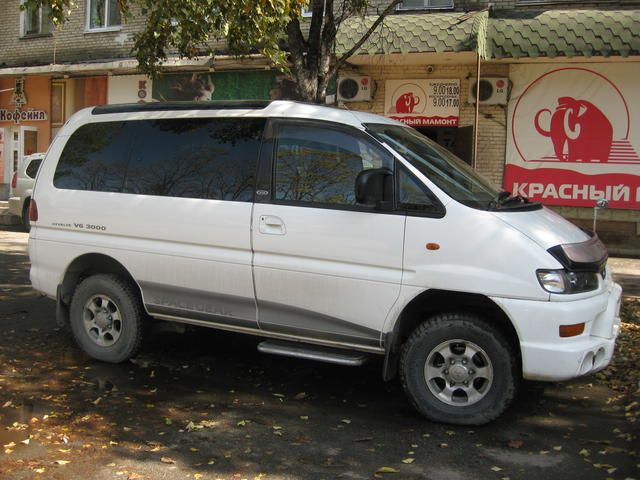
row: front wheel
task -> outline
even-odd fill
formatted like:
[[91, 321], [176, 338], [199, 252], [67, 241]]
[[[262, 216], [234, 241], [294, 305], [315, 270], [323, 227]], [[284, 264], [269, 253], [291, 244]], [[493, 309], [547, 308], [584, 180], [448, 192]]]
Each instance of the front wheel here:
[[412, 333], [402, 347], [400, 363], [400, 375], [404, 390], [415, 408], [428, 419], [440, 422], [468, 425], [480, 425], [494, 420], [509, 406], [515, 395], [519, 378], [516, 357], [511, 346], [502, 333], [485, 320], [470, 314], [457, 313], [436, 315], [423, 323]]
[[143, 320], [143, 307], [134, 286], [117, 275], [99, 274], [87, 278], [80, 283], [73, 296], [70, 309], [70, 321], [72, 332], [79, 347], [90, 356], [96, 359], [112, 363], [124, 362], [135, 355], [141, 345]]

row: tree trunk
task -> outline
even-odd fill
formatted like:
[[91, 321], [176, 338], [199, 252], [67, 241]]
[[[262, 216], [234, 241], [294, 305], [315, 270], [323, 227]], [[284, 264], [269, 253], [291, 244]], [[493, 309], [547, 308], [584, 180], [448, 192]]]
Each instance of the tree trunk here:
[[334, 5], [334, 0], [311, 0], [312, 16], [308, 37], [305, 39], [301, 31], [298, 17], [292, 18], [287, 27], [289, 54], [292, 75], [297, 84], [299, 97], [303, 101], [314, 103], [325, 103], [328, 85], [332, 78], [337, 78], [339, 70], [373, 33], [388, 14], [390, 14], [402, 0], [390, 0], [385, 8], [372, 25], [348, 52], [335, 59], [335, 47], [337, 31], [343, 21], [352, 14], [356, 13], [353, 2], [349, 0], [343, 0], [336, 20]]

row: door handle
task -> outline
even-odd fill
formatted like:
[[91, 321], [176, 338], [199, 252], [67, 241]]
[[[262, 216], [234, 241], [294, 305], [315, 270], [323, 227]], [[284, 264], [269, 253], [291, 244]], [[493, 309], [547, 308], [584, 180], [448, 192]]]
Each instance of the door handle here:
[[282, 235], [286, 234], [286, 230], [285, 225], [282, 219], [276, 216], [262, 215], [260, 218], [259, 232], [265, 234], [278, 235]]

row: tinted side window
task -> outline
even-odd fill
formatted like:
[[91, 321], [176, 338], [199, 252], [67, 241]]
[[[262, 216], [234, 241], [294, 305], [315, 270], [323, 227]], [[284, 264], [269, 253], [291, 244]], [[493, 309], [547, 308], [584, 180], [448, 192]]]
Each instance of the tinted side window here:
[[439, 214], [443, 212], [442, 205], [428, 188], [424, 185], [403, 166], [399, 165], [397, 169], [398, 181], [397, 191], [398, 193], [398, 209], [427, 213]]
[[26, 175], [30, 177], [31, 178], [35, 178], [39, 169], [40, 165], [42, 161], [41, 159], [37, 159], [31, 161], [25, 170]]
[[88, 124], [80, 128], [69, 140], [61, 156], [54, 179], [54, 185], [59, 188], [129, 193], [135, 194], [244, 201], [252, 201], [257, 159], [264, 122], [262, 119], [166, 119]]
[[124, 122], [110, 122], [85, 125], [78, 129], [67, 142], [59, 160], [54, 177], [54, 185], [58, 188], [80, 190], [109, 191], [120, 191], [122, 186], [122, 176], [119, 171], [121, 164], [125, 163], [130, 155], [131, 145]]
[[366, 169], [385, 167], [392, 168], [392, 161], [390, 155], [361, 138], [334, 129], [317, 126], [285, 125], [279, 127], [276, 153], [275, 190], [275, 200], [346, 205], [355, 205], [355, 181], [358, 173]]

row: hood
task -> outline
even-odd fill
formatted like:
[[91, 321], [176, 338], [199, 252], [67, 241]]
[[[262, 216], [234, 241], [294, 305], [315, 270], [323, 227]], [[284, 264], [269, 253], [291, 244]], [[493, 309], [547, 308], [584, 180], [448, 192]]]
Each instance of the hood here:
[[497, 211], [492, 213], [504, 222], [516, 229], [546, 250], [557, 245], [579, 243], [589, 240], [591, 237], [579, 228], [558, 214], [547, 208], [543, 207], [542, 209], [531, 211], [517, 211], [503, 212]]

